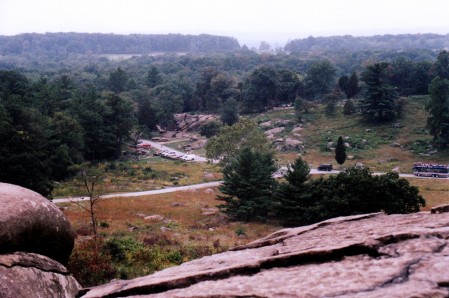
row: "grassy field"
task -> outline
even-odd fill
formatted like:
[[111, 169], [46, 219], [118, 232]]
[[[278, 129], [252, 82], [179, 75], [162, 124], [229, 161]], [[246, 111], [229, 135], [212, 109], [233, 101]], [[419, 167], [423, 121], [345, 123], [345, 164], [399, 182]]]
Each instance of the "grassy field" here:
[[[146, 190], [158, 189], [169, 186], [180, 186], [220, 180], [222, 176], [217, 165], [206, 163], [196, 163], [170, 160], [159, 157], [150, 157], [139, 161], [133, 160], [127, 160], [116, 162], [106, 162], [95, 166], [100, 170], [101, 176], [101, 183], [99, 186], [99, 193], [119, 193]], [[76, 183], [76, 177], [57, 184], [52, 194], [56, 198], [60, 197], [85, 195], [81, 184]]]
[[76, 204], [68, 203], [61, 206], [76, 232], [77, 237], [74, 251], [68, 266], [69, 269], [83, 286], [88, 286], [103, 283], [115, 278], [127, 279], [145, 275], [164, 268], [177, 265], [196, 258], [224, 251], [232, 247], [244, 244], [264, 236], [281, 228], [276, 223], [250, 223], [230, 222], [222, 215], [216, 212], [215, 206], [221, 203], [216, 197], [217, 189], [205, 189], [203, 190], [164, 194], [147, 197], [117, 199], [100, 201], [96, 210], [99, 226], [99, 242], [96, 246], [92, 244], [91, 228], [89, 214]]

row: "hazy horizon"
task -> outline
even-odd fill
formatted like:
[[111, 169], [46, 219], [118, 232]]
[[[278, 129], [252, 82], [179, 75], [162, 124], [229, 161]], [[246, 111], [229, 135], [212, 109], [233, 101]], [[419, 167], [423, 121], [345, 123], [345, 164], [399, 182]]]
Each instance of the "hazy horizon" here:
[[0, 35], [17, 35], [23, 33], [70, 32], [87, 33], [144, 34], [209, 34], [235, 37], [241, 45], [258, 46], [262, 40], [270, 43], [273, 48], [282, 47], [290, 40], [315, 36], [329, 36], [342, 35], [365, 36], [389, 34], [403, 34], [428, 33], [445, 34], [449, 33], [449, 19], [446, 14], [449, 9], [449, 0], [430, 0], [426, 1], [408, 0], [379, 0], [374, 3], [357, 0], [342, 0], [338, 1], [324, 0], [305, 1], [293, 0], [226, 1], [206, 0], [187, 1], [177, 0], [110, 0], [80, 1], [58, 0], [2, 0], [0, 4]]

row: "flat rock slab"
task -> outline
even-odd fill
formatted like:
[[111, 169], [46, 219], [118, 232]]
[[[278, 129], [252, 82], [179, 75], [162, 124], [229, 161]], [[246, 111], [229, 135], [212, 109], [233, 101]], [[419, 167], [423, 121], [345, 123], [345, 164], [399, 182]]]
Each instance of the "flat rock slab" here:
[[151, 275], [126, 281], [116, 281], [86, 290], [83, 297], [413, 297], [449, 297], [449, 213], [432, 214], [427, 212], [406, 215], [387, 215], [380, 213], [337, 218], [307, 226], [281, 230], [259, 240], [223, 253], [206, 257], [163, 270]]

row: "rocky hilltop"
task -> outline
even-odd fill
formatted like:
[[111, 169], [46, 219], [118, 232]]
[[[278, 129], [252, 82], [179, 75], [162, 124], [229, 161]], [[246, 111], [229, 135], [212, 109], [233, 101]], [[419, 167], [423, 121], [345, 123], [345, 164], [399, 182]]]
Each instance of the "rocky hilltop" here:
[[151, 275], [130, 280], [117, 280], [97, 287], [82, 289], [78, 283], [61, 263], [65, 263], [73, 247], [73, 233], [62, 212], [50, 202], [36, 193], [18, 186], [0, 183], [0, 297], [162, 297], [449, 297], [449, 206], [436, 207], [431, 211], [405, 215], [387, 215], [379, 213], [336, 218], [307, 226], [280, 230], [264, 238], [226, 252], [202, 258], [160, 271]]
[[434, 214], [426, 212], [407, 215], [387, 215], [380, 213], [338, 218], [307, 226], [281, 230], [260, 240], [224, 253], [206, 257], [163, 270], [152, 275], [126, 281], [121, 280], [85, 290], [81, 297], [262, 297], [449, 297], [449, 213]]

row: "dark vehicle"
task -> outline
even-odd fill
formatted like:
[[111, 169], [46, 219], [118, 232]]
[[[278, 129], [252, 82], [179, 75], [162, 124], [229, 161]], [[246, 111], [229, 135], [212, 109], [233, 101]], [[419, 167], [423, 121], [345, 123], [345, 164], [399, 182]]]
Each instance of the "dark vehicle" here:
[[332, 164], [322, 164], [318, 166], [317, 170], [320, 171], [331, 171], [333, 169]]

